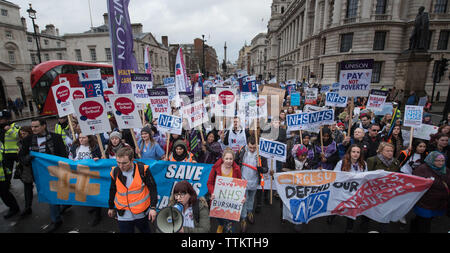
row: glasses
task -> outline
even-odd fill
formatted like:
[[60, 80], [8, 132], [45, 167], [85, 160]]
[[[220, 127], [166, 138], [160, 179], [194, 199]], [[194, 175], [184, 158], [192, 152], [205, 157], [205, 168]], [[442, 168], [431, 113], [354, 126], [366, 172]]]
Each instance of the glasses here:
[[176, 198], [183, 197], [188, 193], [184, 192], [181, 192], [183, 193], [175, 193], [174, 196]]

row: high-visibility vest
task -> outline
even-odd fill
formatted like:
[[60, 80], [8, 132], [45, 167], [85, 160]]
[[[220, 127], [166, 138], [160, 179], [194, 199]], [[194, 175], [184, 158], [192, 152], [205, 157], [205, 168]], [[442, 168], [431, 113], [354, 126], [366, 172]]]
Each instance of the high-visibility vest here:
[[[187, 162], [192, 163], [193, 161], [193, 157], [194, 157], [192, 153], [188, 152], [188, 154], [189, 158], [185, 158], [183, 161], [179, 161], [181, 162]], [[169, 158], [169, 161], [176, 162], [178, 162], [178, 161], [176, 161], [174, 158], [172, 153]]]
[[8, 175], [12, 173], [8, 168], [4, 167], [3, 167], [2, 163], [3, 159], [3, 151], [4, 147], [3, 143], [0, 142], [0, 182], [2, 182], [6, 181], [6, 175]]
[[67, 127], [63, 129], [61, 125], [57, 123], [56, 125], [55, 123], [55, 128], [54, 132], [57, 134], [61, 135], [63, 140], [64, 144], [66, 144], [66, 136], [67, 138], [66, 130], [70, 129], [69, 128], [69, 125], [65, 126]]
[[[115, 179], [116, 189], [117, 189], [114, 201], [115, 205], [118, 210], [129, 210], [134, 214], [138, 214], [142, 213], [147, 210], [150, 205], [150, 193], [148, 188], [143, 181], [140, 174], [139, 169], [137, 164], [135, 162], [135, 168], [133, 181], [128, 189], [114, 173], [115, 167], [113, 167], [110, 174], [113, 179]], [[148, 170], [149, 166], [144, 164], [144, 174]]]
[[6, 154], [13, 153], [18, 153], [18, 143], [17, 145], [18, 139], [19, 129], [14, 123], [10, 125], [10, 129], [9, 130], [5, 132], [4, 143], [4, 148], [3, 152]]

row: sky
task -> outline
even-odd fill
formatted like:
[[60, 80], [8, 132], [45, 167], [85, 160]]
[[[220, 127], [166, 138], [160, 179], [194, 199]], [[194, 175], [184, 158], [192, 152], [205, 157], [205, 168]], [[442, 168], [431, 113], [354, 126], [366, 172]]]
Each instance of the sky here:
[[[271, 0], [130, 0], [129, 9], [131, 23], [143, 23], [143, 32], [151, 32], [160, 43], [162, 35], [168, 36], [169, 44], [192, 44], [195, 38], [200, 38], [205, 35], [206, 44], [215, 48], [220, 64], [224, 59], [224, 44], [227, 43], [227, 60], [234, 62], [238, 59], [239, 51], [245, 44], [250, 45], [253, 38], [261, 32], [267, 32], [267, 23], [270, 18]], [[107, 0], [7, 0], [21, 6], [20, 15], [27, 18], [28, 31], [32, 31], [32, 23], [26, 11], [31, 3], [33, 9], [37, 10], [37, 18], [35, 22], [39, 25], [40, 29], [45, 29], [45, 25], [52, 24], [59, 29], [60, 35], [68, 33], [80, 33], [89, 30], [91, 26], [91, 12], [92, 16], [92, 23], [94, 27], [103, 25], [103, 14], [107, 12]]]

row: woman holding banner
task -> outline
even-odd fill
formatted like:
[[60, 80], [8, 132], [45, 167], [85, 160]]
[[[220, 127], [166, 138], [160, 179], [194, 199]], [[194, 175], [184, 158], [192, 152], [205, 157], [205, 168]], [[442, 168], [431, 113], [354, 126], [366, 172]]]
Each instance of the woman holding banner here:
[[[223, 153], [221, 158], [216, 162], [212, 168], [207, 182], [208, 192], [211, 196], [211, 202], [214, 198], [214, 190], [217, 176], [229, 177], [241, 179], [242, 178], [241, 169], [235, 161], [235, 155], [234, 151], [230, 148], [226, 148]], [[217, 219], [219, 224], [217, 229], [217, 233], [223, 233], [221, 232], [229, 233], [233, 233], [233, 226], [234, 222], [230, 220], [221, 219]]]
[[148, 159], [159, 160], [164, 159], [165, 152], [161, 147], [153, 138], [153, 133], [150, 127], [146, 125], [141, 131], [141, 137], [138, 142], [138, 147], [136, 147], [136, 154], [140, 154], [140, 157], [144, 159]]
[[183, 226], [179, 233], [209, 233], [210, 225], [209, 208], [205, 198], [203, 197], [198, 198], [197, 193], [189, 182], [184, 180], [176, 183], [173, 190], [173, 193], [170, 197], [169, 206], [173, 206], [177, 202], [183, 204]]
[[431, 233], [431, 222], [434, 217], [445, 215], [449, 207], [450, 191], [449, 187], [450, 183], [450, 170], [446, 167], [444, 154], [433, 150], [425, 159], [425, 163], [420, 166], [415, 170], [413, 172], [414, 175], [426, 178], [434, 178], [434, 181], [432, 185], [428, 190], [416, 204], [413, 210], [416, 215], [411, 224], [411, 232], [416, 233]]
[[[76, 139], [71, 147], [69, 154], [69, 159], [76, 161], [88, 159], [92, 159], [96, 161], [103, 158], [99, 147], [97, 141], [96, 137], [91, 135], [87, 136], [80, 132], [78, 135], [78, 139]], [[101, 218], [101, 207], [94, 207], [88, 211], [90, 213], [94, 213], [94, 218], [91, 224], [93, 226], [99, 225]]]

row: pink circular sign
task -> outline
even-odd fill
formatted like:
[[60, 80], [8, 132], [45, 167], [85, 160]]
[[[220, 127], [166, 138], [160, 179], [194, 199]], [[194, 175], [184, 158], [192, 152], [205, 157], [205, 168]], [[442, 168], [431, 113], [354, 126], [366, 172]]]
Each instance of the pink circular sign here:
[[66, 86], [61, 86], [57, 88], [56, 92], [55, 92], [58, 103], [64, 102], [68, 101], [67, 100], [70, 96], [70, 89]]
[[119, 115], [123, 114], [124, 115], [128, 115], [134, 111], [135, 107], [134, 102], [128, 98], [126, 97], [121, 97], [117, 99], [116, 99], [114, 103], [114, 107], [115, 107], [117, 111], [115, 112]]
[[84, 94], [83, 92], [79, 90], [75, 90], [73, 93], [73, 99], [80, 99], [85, 98]]
[[233, 92], [226, 90], [224, 91], [222, 91], [219, 95], [219, 99], [220, 101], [223, 105], [227, 105], [233, 102], [235, 98]]

